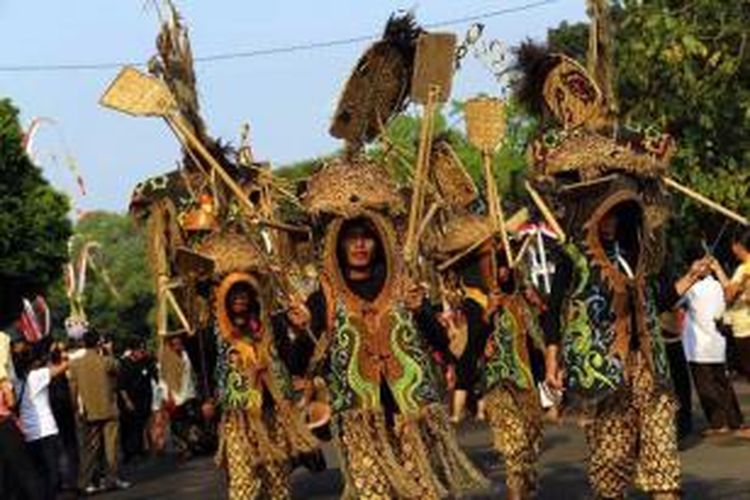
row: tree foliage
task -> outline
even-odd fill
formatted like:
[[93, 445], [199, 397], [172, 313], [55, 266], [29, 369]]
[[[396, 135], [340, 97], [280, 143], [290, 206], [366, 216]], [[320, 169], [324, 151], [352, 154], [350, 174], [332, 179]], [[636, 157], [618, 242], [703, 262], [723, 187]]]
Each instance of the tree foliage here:
[[17, 319], [22, 297], [32, 298], [42, 292], [61, 275], [61, 269], [67, 258], [67, 241], [71, 231], [71, 225], [68, 219], [69, 203], [65, 196], [55, 191], [43, 177], [40, 169], [31, 163], [22, 146], [23, 133], [18, 120], [18, 111], [6, 98], [0, 101], [0, 236], [0, 318], [0, 326]]

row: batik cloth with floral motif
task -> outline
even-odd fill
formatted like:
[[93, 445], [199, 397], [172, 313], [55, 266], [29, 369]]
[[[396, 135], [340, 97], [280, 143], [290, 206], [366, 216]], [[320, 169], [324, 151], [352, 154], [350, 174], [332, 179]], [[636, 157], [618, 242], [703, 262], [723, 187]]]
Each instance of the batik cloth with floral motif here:
[[596, 495], [601, 498], [622, 498], [629, 487], [633, 484], [647, 493], [659, 493], [680, 492], [681, 472], [674, 421], [676, 406], [671, 396], [655, 389], [653, 377], [642, 354], [635, 354], [627, 360], [627, 369], [630, 374], [626, 392], [601, 402], [585, 424], [585, 431], [590, 454], [589, 463], [589, 480]]

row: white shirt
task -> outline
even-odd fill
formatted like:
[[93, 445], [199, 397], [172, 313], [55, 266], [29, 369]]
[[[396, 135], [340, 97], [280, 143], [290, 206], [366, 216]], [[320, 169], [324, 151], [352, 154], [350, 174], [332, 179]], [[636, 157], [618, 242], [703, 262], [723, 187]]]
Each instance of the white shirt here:
[[180, 388], [177, 392], [172, 394], [173, 400], [176, 406], [181, 406], [186, 402], [197, 397], [194, 378], [195, 374], [187, 352], [183, 350], [182, 355], [184, 366]]
[[716, 320], [720, 318], [725, 311], [726, 305], [722, 285], [710, 274], [692, 285], [683, 298], [687, 308], [682, 337], [685, 354], [688, 361], [700, 363], [726, 363], [726, 341], [719, 331], [716, 325]]
[[16, 391], [18, 395], [23, 391], [20, 407], [20, 417], [21, 425], [26, 441], [32, 441], [58, 434], [58, 428], [49, 402], [49, 385], [51, 381], [50, 369], [45, 367], [30, 371], [24, 384], [20, 384]]

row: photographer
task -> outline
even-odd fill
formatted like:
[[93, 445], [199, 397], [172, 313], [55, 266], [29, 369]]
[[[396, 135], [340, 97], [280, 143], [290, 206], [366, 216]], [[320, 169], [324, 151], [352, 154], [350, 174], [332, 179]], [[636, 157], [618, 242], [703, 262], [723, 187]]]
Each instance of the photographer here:
[[726, 353], [727, 349], [726, 340], [719, 330], [717, 323], [724, 313], [726, 308], [724, 289], [716, 276], [722, 276], [721, 267], [711, 255], [694, 261], [689, 271], [677, 284], [677, 289], [682, 295], [681, 305], [685, 308], [686, 314], [683, 329], [683, 344], [699, 400], [710, 426], [702, 433], [704, 437], [734, 433], [737, 437], [750, 438], [750, 429], [743, 428], [743, 419], [735, 393], [727, 374]]

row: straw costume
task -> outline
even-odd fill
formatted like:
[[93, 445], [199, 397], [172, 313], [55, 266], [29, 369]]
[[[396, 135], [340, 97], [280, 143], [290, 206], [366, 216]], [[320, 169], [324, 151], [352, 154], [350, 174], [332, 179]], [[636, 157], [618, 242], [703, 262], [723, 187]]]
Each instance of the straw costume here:
[[[660, 269], [663, 250], [663, 227], [668, 215], [666, 190], [661, 180], [675, 147], [670, 137], [650, 129], [613, 128], [614, 97], [607, 81], [596, 81], [580, 64], [561, 54], [549, 54], [528, 43], [519, 49], [518, 60], [526, 75], [517, 88], [518, 97], [532, 110], [537, 110], [547, 130], [528, 150], [538, 188], [552, 201], [569, 239], [562, 250], [553, 283], [549, 309], [543, 321], [547, 343], [560, 349], [565, 369], [566, 400], [569, 406], [586, 412], [585, 430], [589, 449], [589, 482], [599, 498], [622, 498], [632, 483], [658, 498], [678, 498], [680, 487], [680, 469], [674, 424], [675, 406], [664, 345], [660, 332], [657, 297], [665, 298], [672, 290], [657, 291], [654, 278]], [[590, 60], [593, 75], [606, 75], [606, 41], [601, 37], [605, 28], [599, 24], [592, 31], [592, 45], [600, 49], [590, 52], [601, 57]]]
[[[176, 106], [181, 141], [189, 134], [195, 141], [183, 143], [183, 161], [179, 170], [139, 183], [132, 198], [131, 213], [146, 226], [149, 243], [149, 255], [158, 290], [158, 330], [163, 339], [178, 327], [197, 348], [198, 384], [204, 403], [197, 413], [213, 423], [216, 403], [220, 409], [217, 463], [227, 470], [229, 499], [290, 498], [291, 462], [301, 455], [315, 451], [318, 444], [306, 424], [286, 368], [277, 353], [270, 318], [288, 288], [279, 286], [279, 261], [283, 259], [283, 235], [259, 225], [258, 221], [273, 221], [277, 207], [271, 196], [272, 180], [268, 164], [254, 162], [248, 143], [235, 152], [208, 136], [199, 110], [191, 51], [186, 29], [169, 1], [162, 29], [157, 39], [158, 56], [151, 61], [148, 70], [164, 84]], [[183, 367], [164, 350], [161, 376], [171, 392], [178, 389]]]
[[[432, 313], [425, 301], [415, 309], [406, 298], [414, 286], [404, 270], [401, 235], [405, 201], [384, 166], [365, 159], [359, 147], [377, 135], [383, 123], [401, 108], [408, 93], [415, 39], [419, 32], [409, 16], [389, 20], [384, 39], [365, 52], [345, 88], [331, 131], [335, 136], [347, 139], [347, 154], [326, 164], [309, 180], [303, 202], [321, 239], [321, 288], [306, 301], [311, 317], [310, 330], [318, 339], [311, 370], [324, 376], [330, 395], [333, 437], [340, 453], [345, 485], [343, 498], [441, 498], [487, 487], [487, 482], [460, 449], [443, 404], [443, 379], [430, 353], [441, 341]], [[373, 243], [372, 256], [367, 265], [367, 278], [354, 281], [345, 246], [348, 238], [364, 238]]]
[[[454, 218], [446, 225], [435, 256], [444, 261], [457, 254], [464, 252], [477, 242], [483, 242], [478, 249], [468, 253], [445, 271], [445, 282], [458, 282], [458, 291], [448, 295], [459, 298], [458, 304], [447, 306], [459, 320], [449, 323], [449, 329], [464, 328], [467, 339], [463, 353], [457, 352], [460, 366], [466, 356], [466, 349], [479, 350], [477, 354], [469, 357], [473, 365], [463, 369], [476, 372], [476, 377], [472, 377], [478, 396], [482, 398], [486, 418], [492, 433], [494, 446], [504, 457], [509, 498], [530, 498], [537, 486], [536, 463], [540, 454], [543, 427], [539, 398], [530, 364], [529, 339], [542, 343], [537, 314], [521, 290], [521, 276], [518, 270], [509, 268], [502, 251], [497, 251], [491, 226], [485, 216], [466, 214]], [[496, 252], [497, 267], [508, 272], [492, 279], [491, 252]]]

